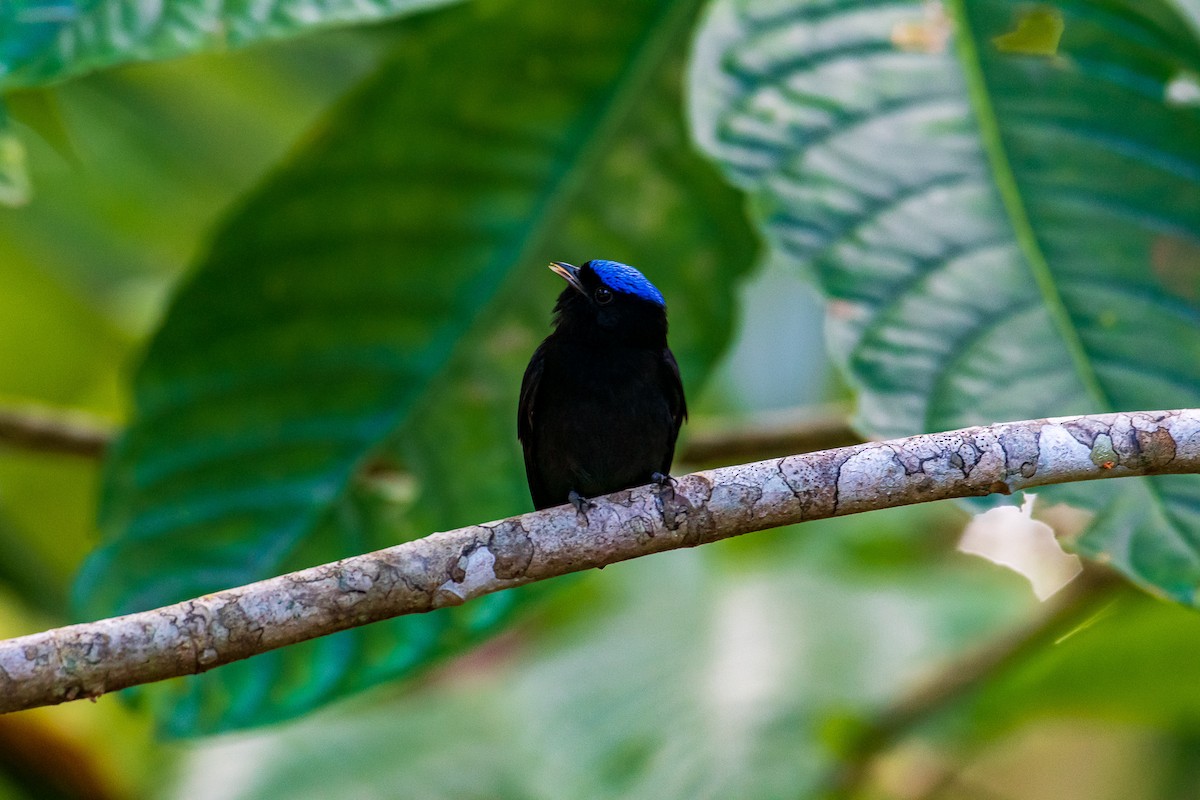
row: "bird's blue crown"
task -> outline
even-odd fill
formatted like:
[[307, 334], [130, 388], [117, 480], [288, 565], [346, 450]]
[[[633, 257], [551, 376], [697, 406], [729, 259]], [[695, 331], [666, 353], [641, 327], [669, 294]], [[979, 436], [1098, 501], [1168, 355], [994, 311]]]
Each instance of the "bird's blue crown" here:
[[584, 266], [589, 266], [606, 286], [614, 290], [632, 295], [665, 307], [665, 300], [657, 288], [637, 269], [623, 263], [607, 260], [591, 260]]

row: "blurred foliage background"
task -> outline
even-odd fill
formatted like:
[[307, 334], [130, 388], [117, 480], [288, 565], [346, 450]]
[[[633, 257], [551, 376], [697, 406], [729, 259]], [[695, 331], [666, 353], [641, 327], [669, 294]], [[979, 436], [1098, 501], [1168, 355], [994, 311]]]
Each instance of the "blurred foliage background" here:
[[[639, 265], [664, 291], [694, 415], [684, 434], [698, 439], [851, 407], [863, 435], [897, 435], [1033, 416], [1200, 405], [1200, 7], [1192, 0], [728, 0], [561, 5], [506, 0], [234, 3], [6, 0], [0, 12], [0, 410], [73, 413], [122, 432], [102, 461], [0, 444], [0, 635], [141, 609], [529, 507], [512, 421], [523, 363], [546, 330], [557, 285], [544, 263], [607, 256]], [[1047, 490], [1041, 504], [1052, 524], [1090, 512], [1088, 524], [1058, 527], [1073, 548], [1111, 566], [1142, 588], [1092, 575], [1043, 608], [1020, 577], [953, 551], [970, 507], [938, 505], [802, 525], [499, 595], [448, 612], [382, 623], [118, 697], [0, 717], [0, 798], [547, 797], [1193, 798], [1200, 792], [1200, 619], [1191, 608], [1200, 579], [1200, 483], [1191, 476]]]

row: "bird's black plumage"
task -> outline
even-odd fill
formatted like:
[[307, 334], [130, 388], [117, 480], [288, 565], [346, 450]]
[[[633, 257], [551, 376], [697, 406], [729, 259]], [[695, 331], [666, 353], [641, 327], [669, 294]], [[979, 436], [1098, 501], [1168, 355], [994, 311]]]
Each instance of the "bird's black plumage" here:
[[667, 344], [666, 306], [659, 291], [635, 269], [616, 262], [595, 260], [576, 267], [556, 261], [551, 268], [569, 282], [555, 305], [555, 329], [534, 352], [522, 382], [518, 415], [518, 436], [523, 446], [527, 477], [534, 506], [540, 509], [651, 482], [656, 473], [668, 474], [680, 427], [686, 416], [686, 404], [678, 366]]

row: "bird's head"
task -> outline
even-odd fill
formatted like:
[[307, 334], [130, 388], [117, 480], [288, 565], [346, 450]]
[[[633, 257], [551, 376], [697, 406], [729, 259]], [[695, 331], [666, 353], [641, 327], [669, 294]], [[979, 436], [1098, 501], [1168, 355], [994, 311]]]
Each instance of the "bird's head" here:
[[559, 330], [568, 329], [579, 336], [650, 346], [665, 346], [667, 329], [666, 304], [660, 291], [635, 268], [615, 261], [591, 260], [578, 267], [562, 262], [551, 262], [550, 269], [567, 281], [568, 287], [561, 293], [555, 306], [556, 324]]

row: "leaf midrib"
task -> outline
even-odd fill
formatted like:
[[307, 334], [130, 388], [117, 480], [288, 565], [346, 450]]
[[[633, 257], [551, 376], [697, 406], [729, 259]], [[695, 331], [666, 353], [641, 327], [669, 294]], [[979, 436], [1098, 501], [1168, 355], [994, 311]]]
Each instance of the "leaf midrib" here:
[[[476, 340], [475, 331], [490, 323], [494, 314], [494, 301], [521, 272], [512, 266], [526, 263], [550, 236], [556, 223], [566, 214], [571, 199], [607, 152], [627, 117], [669, 53], [670, 44], [676, 41], [693, 15], [693, 2], [667, 2], [656, 21], [647, 25], [641, 40], [607, 95], [598, 103], [599, 109], [579, 147], [564, 154], [565, 169], [556, 176], [548, 176], [545, 189], [529, 217], [531, 222], [509, 247], [504, 247], [481, 274], [499, 276], [495, 281], [477, 283], [478, 300], [473, 306], [484, 310], [459, 329], [452, 320], [448, 327], [457, 328], [457, 335], [450, 334], [453, 343], [440, 359], [438, 367], [431, 372], [424, 392], [412, 402], [374, 447], [363, 448], [350, 474], [354, 474], [373, 457], [378, 445], [390, 440], [421, 414], [425, 403], [433, 403], [453, 371], [449, 367], [458, 360], [463, 349]], [[353, 483], [346, 479], [335, 497], [321, 512], [310, 517], [304, 536], [325, 516], [343, 504]], [[433, 338], [448, 335], [445, 328]]]
[[992, 175], [1017, 243], [1053, 323], [1063, 341], [1075, 371], [1086, 392], [1098, 406], [1092, 411], [1105, 412], [1115, 410], [1112, 401], [1102, 386], [1081, 339], [1078, 329], [1065, 304], [1047, 259], [1035, 234], [1032, 221], [1025, 206], [1001, 133], [998, 119], [985, 78], [983, 64], [965, 6], [965, 0], [948, 0], [947, 6], [954, 23], [955, 50], [963, 70], [969, 100], [974, 110], [982, 144]]
[[[974, 111], [986, 157], [1017, 242], [1053, 322], [1064, 342], [1078, 377], [1100, 412], [1114, 412], [1115, 406], [1099, 379], [1073, 319], [1064, 302], [1047, 259], [1037, 239], [1003, 140], [998, 119], [986, 81], [981, 57], [963, 0], [947, 0], [946, 7], [954, 23], [955, 50], [964, 73], [969, 99]], [[1136, 484], [1147, 496], [1156, 509], [1167, 518], [1168, 504], [1159, 487], [1149, 479]]]
[[[440, 368], [430, 377], [424, 397], [436, 398], [440, 384], [450, 372], [447, 368], [474, 339], [474, 332], [492, 321], [495, 300], [522, 272], [514, 266], [525, 264], [550, 236], [556, 223], [564, 217], [569, 207], [569, 201], [606, 153], [631, 109], [665, 57], [669, 44], [679, 36], [679, 29], [692, 15], [693, 2], [666, 2], [660, 18], [648, 26], [640, 44], [614, 83], [614, 89], [599, 103], [600, 109], [594, 118], [599, 121], [590, 127], [593, 135], [586, 136], [570, 158], [564, 158], [567, 168], [556, 177], [549, 177], [541, 199], [536, 203], [525, 233], [496, 257], [482, 274], [499, 276], [497, 280], [483, 284], [475, 307], [485, 310], [472, 318], [453, 338], [456, 343], [441, 361]], [[421, 402], [417, 401], [406, 416], [411, 418], [419, 415]], [[393, 426], [393, 431], [404, 428], [405, 420]]]

